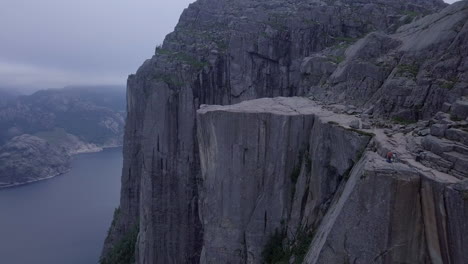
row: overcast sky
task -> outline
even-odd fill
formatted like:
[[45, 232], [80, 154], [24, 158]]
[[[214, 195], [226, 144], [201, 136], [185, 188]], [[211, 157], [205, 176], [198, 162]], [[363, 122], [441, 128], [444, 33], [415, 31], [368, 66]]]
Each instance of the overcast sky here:
[[104, 84], [125, 84], [128, 74], [134, 73], [142, 62], [153, 55], [155, 46], [163, 41], [164, 36], [172, 31], [178, 20], [180, 14], [192, 0], [28, 0], [0, 0], [0, 88], [14, 88], [28, 91], [47, 88], [57, 88], [69, 85]]
[[14, 87], [33, 89], [62, 87], [68, 85], [97, 84], [125, 84], [128, 74], [134, 73], [144, 60], [151, 57], [157, 44], [162, 42], [165, 35], [173, 30], [181, 13], [193, 0], [43, 0], [0, 0], [0, 88]]

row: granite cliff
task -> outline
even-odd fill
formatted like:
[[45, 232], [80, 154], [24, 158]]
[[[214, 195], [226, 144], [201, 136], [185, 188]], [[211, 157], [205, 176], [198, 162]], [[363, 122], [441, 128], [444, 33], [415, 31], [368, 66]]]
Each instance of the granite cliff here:
[[[462, 223], [467, 217], [466, 193], [467, 133], [466, 129], [468, 84], [468, 0], [449, 6], [438, 0], [259, 1], [229, 1], [199, 0], [184, 11], [175, 30], [128, 81], [124, 160], [120, 208], [105, 243], [102, 261], [128, 250], [136, 263], [382, 263], [466, 263], [467, 257], [461, 248], [467, 245], [464, 239], [468, 232]], [[124, 250], [121, 245], [138, 228], [137, 242]], [[399, 163], [388, 164], [383, 159], [388, 151], [397, 152]], [[250, 100], [258, 98], [280, 96], [292, 98]]]

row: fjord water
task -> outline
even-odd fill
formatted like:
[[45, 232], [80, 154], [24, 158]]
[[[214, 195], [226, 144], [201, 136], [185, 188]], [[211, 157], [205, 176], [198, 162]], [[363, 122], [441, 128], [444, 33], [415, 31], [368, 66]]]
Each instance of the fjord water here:
[[113, 211], [119, 204], [120, 179], [122, 164], [122, 148], [111, 148], [98, 153], [81, 154], [74, 157], [72, 163], [72, 168], [69, 173], [47, 180], [14, 188], [0, 189], [0, 263], [17, 264], [90, 264], [97, 263], [103, 243], [112, 219]]

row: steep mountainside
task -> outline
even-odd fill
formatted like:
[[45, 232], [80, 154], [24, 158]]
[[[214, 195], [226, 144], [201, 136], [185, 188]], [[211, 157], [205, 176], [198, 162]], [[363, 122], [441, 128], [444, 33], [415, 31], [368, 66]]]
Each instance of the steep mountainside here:
[[31, 182], [56, 176], [64, 173], [68, 171], [70, 158], [66, 151], [58, 146], [49, 144], [44, 139], [29, 135], [23, 135], [14, 138], [5, 145], [0, 148], [0, 187], [12, 186]]
[[120, 146], [123, 140], [125, 99], [124, 89], [116, 87], [76, 87], [56, 90], [39, 91], [29, 96], [21, 96], [7, 101], [4, 105], [0, 105], [0, 155], [0, 181], [2, 186], [11, 186], [47, 178], [61, 174], [68, 169], [70, 156], [79, 153], [102, 150], [102, 147]]
[[[124, 162], [120, 210], [112, 226], [103, 251], [103, 263], [107, 263], [105, 257], [123, 253], [122, 244], [137, 227], [139, 234], [135, 247], [124, 249], [135, 253], [135, 263], [260, 263], [263, 249], [278, 249], [278, 244], [268, 242], [270, 235], [279, 239], [279, 246], [291, 242], [289, 258], [299, 263], [307, 251], [314, 232], [319, 226], [323, 217], [329, 213], [332, 202], [340, 197], [351, 170], [367, 170], [361, 156], [373, 134], [358, 132], [335, 120], [331, 124], [316, 119], [316, 109], [274, 120], [269, 110], [254, 110], [252, 114], [235, 116], [201, 112], [197, 125], [196, 112], [202, 104], [229, 105], [261, 97], [291, 96], [305, 96], [334, 107], [328, 112], [359, 114], [366, 127], [393, 127], [391, 123], [409, 124], [420, 119], [430, 120], [440, 110], [446, 111], [431, 122], [418, 126], [428, 136], [432, 123], [443, 130], [442, 135], [419, 138], [411, 151], [421, 165], [446, 173], [457, 180], [466, 177], [459, 164], [465, 160], [463, 141], [466, 134], [462, 120], [466, 115], [468, 35], [468, 0], [447, 7], [441, 0], [345, 0], [243, 1], [198, 0], [184, 11], [174, 32], [168, 35], [151, 60], [146, 61], [128, 81], [128, 112], [124, 146]], [[404, 261], [425, 263], [429, 256], [433, 262], [444, 248], [438, 251], [431, 248], [430, 254], [421, 249], [421, 259], [402, 258], [406, 253], [394, 253]], [[462, 147], [444, 159], [451, 163], [438, 164], [436, 156], [451, 152], [455, 145]], [[310, 166], [297, 159], [298, 153], [310, 153]], [[448, 140], [443, 151], [433, 151], [432, 146], [440, 147], [440, 140]], [[315, 178], [305, 177], [304, 166], [313, 173]], [[389, 246], [376, 246], [375, 252], [385, 252]], [[284, 108], [280, 101], [270, 108]], [[307, 261], [313, 262], [316, 255], [307, 256]], [[428, 244], [420, 241], [414, 245], [423, 247]], [[346, 257], [335, 263], [349, 263]], [[381, 263], [393, 263], [382, 257]], [[465, 258], [451, 259], [456, 263]], [[386, 156], [381, 147], [379, 154]]]
[[124, 89], [115, 87], [110, 88], [102, 87], [87, 87], [83, 88], [69, 88], [53, 90], [46, 90], [40, 91], [28, 96], [21, 96], [15, 100], [0, 108], [0, 127], [4, 128], [0, 133], [0, 143], [4, 143], [9, 139], [15, 136], [23, 134], [34, 134], [39, 132], [50, 131], [56, 128], [62, 128], [68, 133], [77, 136], [83, 141], [99, 145], [114, 145], [119, 143], [123, 128], [123, 112], [125, 109], [125, 100]]

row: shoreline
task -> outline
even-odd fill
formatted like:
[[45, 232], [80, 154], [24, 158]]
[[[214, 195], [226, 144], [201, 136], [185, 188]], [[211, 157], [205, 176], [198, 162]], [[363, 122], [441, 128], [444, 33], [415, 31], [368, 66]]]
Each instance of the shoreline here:
[[[71, 171], [72, 167], [70, 165], [69, 168], [64, 172], [42, 178], [37, 179], [24, 182], [16, 183], [2, 186], [1, 184], [0, 186], [0, 190], [18, 187], [22, 187], [21, 186], [39, 182], [42, 181], [49, 180], [54, 178], [65, 174]], [[121, 146], [107, 146], [99, 147], [99, 150], [92, 151], [92, 150], [85, 152], [79, 152], [71, 154], [70, 153], [70, 157], [77, 156], [75, 155], [87, 154], [98, 153], [103, 151], [107, 149], [118, 148], [123, 147], [123, 145], [119, 145]]]
[[67, 173], [70, 172], [71, 168], [70, 166], [65, 172], [56, 174], [56, 175], [49, 176], [42, 178], [37, 179], [24, 182], [11, 184], [10, 185], [0, 186], [0, 190], [10, 188], [18, 187], [20, 186], [29, 184], [54, 178], [56, 177]]

